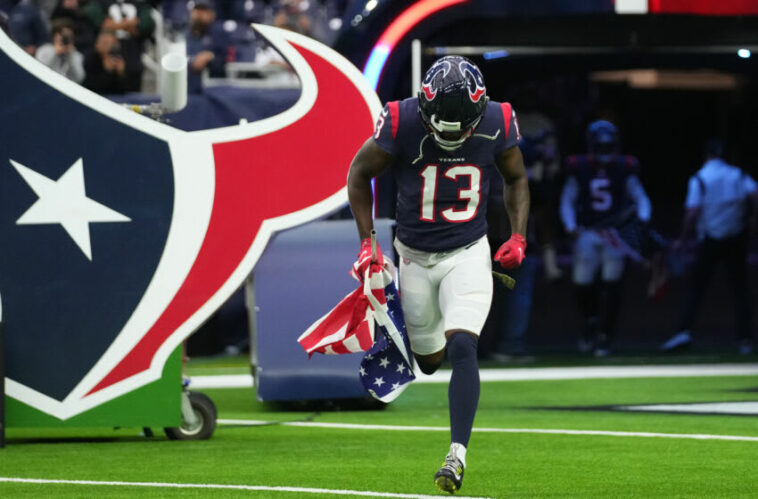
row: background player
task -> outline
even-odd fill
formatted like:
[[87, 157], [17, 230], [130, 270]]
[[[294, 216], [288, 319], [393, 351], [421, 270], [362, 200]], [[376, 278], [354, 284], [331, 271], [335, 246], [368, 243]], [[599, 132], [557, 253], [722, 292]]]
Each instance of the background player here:
[[446, 350], [452, 366], [452, 374], [448, 392], [451, 430], [451, 445], [442, 467], [435, 475], [435, 482], [441, 490], [452, 493], [460, 488], [466, 463], [466, 451], [479, 398], [479, 377], [477, 361], [478, 337], [489, 311], [492, 295], [491, 265], [487, 240], [486, 205], [492, 168], [497, 169], [505, 180], [504, 201], [511, 221], [512, 235], [497, 251], [495, 258], [505, 268], [517, 267], [523, 261], [526, 244], [524, 237], [529, 205], [528, 183], [518, 142], [519, 134], [515, 114], [509, 103], [489, 102], [481, 72], [471, 61], [456, 55], [437, 60], [426, 73], [418, 97], [388, 103], [378, 119], [375, 134], [365, 142], [352, 161], [348, 178], [348, 195], [362, 243], [357, 265], [360, 276], [370, 261], [370, 232], [373, 226], [371, 179], [389, 168], [397, 184], [397, 231], [395, 246], [401, 258], [400, 269], [401, 300], [412, 350], [421, 370], [429, 375], [440, 366]]
[[[590, 124], [587, 131], [588, 154], [571, 156], [566, 160], [567, 176], [561, 196], [560, 213], [566, 232], [575, 239], [574, 248], [573, 281], [575, 285], [579, 307], [585, 319], [585, 329], [579, 344], [580, 351], [587, 352], [594, 350], [595, 356], [607, 356], [610, 352], [610, 338], [614, 330], [620, 304], [620, 283], [624, 267], [624, 254], [614, 243], [614, 227], [619, 226], [634, 216], [646, 224], [651, 218], [651, 204], [638, 178], [639, 165], [636, 158], [619, 154], [619, 141], [617, 128], [609, 121], [599, 120]], [[596, 283], [599, 272], [600, 284]]]
[[747, 355], [753, 353], [753, 344], [750, 331], [751, 310], [749, 304], [747, 257], [750, 232], [756, 230], [756, 215], [758, 211], [758, 184], [748, 173], [724, 160], [725, 148], [722, 140], [714, 138], [707, 142], [705, 148], [706, 163], [689, 179], [685, 206], [686, 210], [680, 235], [674, 246], [680, 249], [697, 226], [698, 243], [695, 261], [691, 271], [690, 281], [680, 316], [677, 333], [662, 345], [661, 349], [666, 352], [689, 345], [692, 341], [691, 329], [698, 312], [702, 307], [702, 299], [720, 260], [725, 263], [729, 285], [733, 294], [735, 322], [740, 354]]

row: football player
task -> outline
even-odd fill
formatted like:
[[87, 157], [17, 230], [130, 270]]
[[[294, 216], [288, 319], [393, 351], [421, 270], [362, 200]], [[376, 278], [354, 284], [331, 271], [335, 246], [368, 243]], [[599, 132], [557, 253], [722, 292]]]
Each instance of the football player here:
[[453, 369], [448, 391], [451, 437], [449, 452], [433, 480], [441, 490], [452, 493], [460, 489], [466, 463], [466, 453], [480, 392], [477, 359], [478, 337], [489, 311], [493, 286], [487, 234], [486, 211], [491, 169], [497, 169], [505, 183], [503, 199], [511, 222], [512, 234], [496, 253], [495, 259], [503, 268], [515, 268], [521, 264], [526, 249], [525, 234], [529, 205], [528, 182], [518, 144], [519, 134], [515, 113], [510, 104], [489, 101], [482, 74], [470, 60], [457, 56], [447, 56], [436, 61], [425, 74], [419, 96], [387, 103], [377, 121], [374, 134], [362, 146], [351, 163], [348, 179], [348, 195], [362, 243], [357, 264], [359, 275], [369, 265], [372, 198], [371, 179], [389, 168], [398, 188], [396, 207], [397, 231], [394, 245], [401, 258], [400, 275], [401, 301], [412, 351], [421, 371], [429, 375], [438, 369], [446, 351]]
[[587, 130], [588, 154], [571, 156], [567, 160], [567, 178], [561, 195], [560, 212], [565, 231], [575, 239], [574, 250], [573, 277], [580, 309], [585, 319], [585, 331], [579, 342], [579, 349], [583, 352], [593, 351], [598, 358], [610, 354], [610, 339], [614, 330], [620, 303], [620, 283], [624, 267], [624, 250], [620, 247], [623, 243], [615, 229], [625, 223], [631, 214], [646, 224], [651, 218], [651, 204], [638, 177], [639, 165], [636, 158], [619, 154], [619, 143], [617, 127], [608, 121], [600, 120], [590, 124]]

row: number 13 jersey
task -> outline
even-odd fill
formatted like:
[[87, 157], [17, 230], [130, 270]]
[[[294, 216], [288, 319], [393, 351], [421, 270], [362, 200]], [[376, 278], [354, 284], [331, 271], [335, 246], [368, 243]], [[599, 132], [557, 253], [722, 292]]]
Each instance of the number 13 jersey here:
[[487, 233], [486, 210], [490, 181], [503, 181], [496, 169], [496, 160], [508, 149], [517, 145], [520, 139], [516, 116], [509, 103], [488, 102], [483, 116], [473, 135], [454, 151], [446, 151], [437, 146], [431, 134], [426, 128], [418, 112], [418, 98], [388, 102], [378, 118], [373, 138], [379, 147], [396, 158], [391, 168], [397, 187], [396, 219], [398, 240], [411, 248], [429, 252], [442, 252], [461, 247], [478, 240]]

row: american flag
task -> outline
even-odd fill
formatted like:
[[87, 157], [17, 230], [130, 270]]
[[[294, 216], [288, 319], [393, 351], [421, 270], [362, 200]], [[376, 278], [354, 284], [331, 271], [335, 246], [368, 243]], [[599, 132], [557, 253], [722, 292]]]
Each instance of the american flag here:
[[390, 271], [379, 264], [372, 264], [364, 277], [362, 285], [343, 299], [337, 306], [311, 326], [297, 340], [310, 356], [315, 352], [327, 354], [336, 354], [366, 351], [360, 366], [359, 374], [362, 384], [372, 396], [384, 402], [392, 402], [415, 378], [410, 348], [399, 296]]

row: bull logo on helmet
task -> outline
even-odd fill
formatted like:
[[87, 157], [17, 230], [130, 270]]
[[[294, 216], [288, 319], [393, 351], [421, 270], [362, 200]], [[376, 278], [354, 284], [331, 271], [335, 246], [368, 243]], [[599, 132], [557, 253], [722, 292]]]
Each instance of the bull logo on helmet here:
[[437, 75], [441, 73], [441, 78], [444, 79], [451, 67], [448, 61], [441, 60], [434, 64], [427, 72], [422, 83], [422, 90], [427, 100], [430, 101], [436, 97], [438, 88], [434, 85], [434, 81]]
[[483, 76], [477, 67], [473, 64], [467, 61], [464, 61], [459, 64], [460, 71], [466, 80], [470, 100], [475, 103], [479, 101], [486, 92], [486, 90], [483, 79]]

